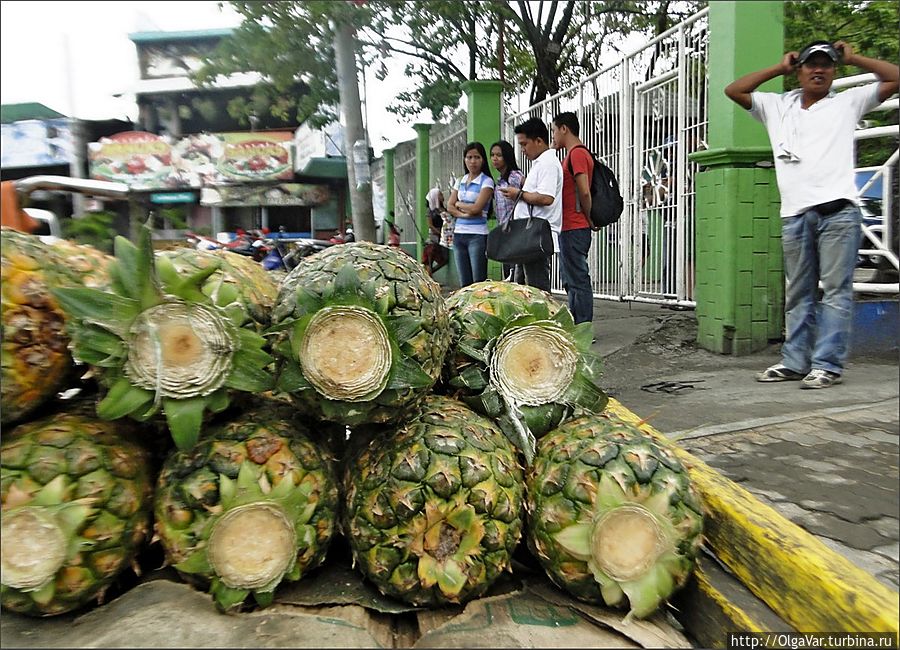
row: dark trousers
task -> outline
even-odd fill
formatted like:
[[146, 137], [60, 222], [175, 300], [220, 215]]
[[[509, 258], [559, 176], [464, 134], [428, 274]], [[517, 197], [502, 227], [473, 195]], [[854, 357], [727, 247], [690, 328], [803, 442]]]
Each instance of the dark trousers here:
[[592, 240], [591, 230], [587, 228], [562, 231], [559, 236], [561, 277], [567, 293], [569, 309], [576, 324], [593, 321], [593, 292], [587, 259]]
[[549, 256], [530, 263], [517, 265], [516, 268], [515, 281], [520, 284], [524, 284], [530, 286], [549, 292], [551, 290], [550, 273], [550, 263], [551, 257]]

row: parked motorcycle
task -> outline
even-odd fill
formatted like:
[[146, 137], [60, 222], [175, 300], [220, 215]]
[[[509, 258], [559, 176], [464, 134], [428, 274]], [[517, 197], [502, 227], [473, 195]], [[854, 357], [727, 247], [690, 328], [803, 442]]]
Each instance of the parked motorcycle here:
[[265, 241], [269, 247], [269, 252], [262, 261], [263, 267], [271, 271], [289, 271], [296, 267], [302, 259], [334, 245], [333, 242], [315, 239], [300, 239], [289, 241], [277, 238], [270, 238]]
[[260, 262], [267, 256], [271, 249], [268, 243], [268, 229], [246, 231], [239, 227], [236, 231], [236, 237], [232, 241], [225, 243], [216, 240], [212, 238], [189, 231], [186, 239], [199, 250], [224, 250], [250, 257], [255, 261]]

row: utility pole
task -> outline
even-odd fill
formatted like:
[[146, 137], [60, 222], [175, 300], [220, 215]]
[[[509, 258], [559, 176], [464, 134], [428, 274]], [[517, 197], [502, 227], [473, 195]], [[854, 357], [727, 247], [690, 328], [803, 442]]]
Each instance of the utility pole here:
[[372, 204], [372, 192], [369, 168], [369, 151], [368, 140], [362, 117], [358, 83], [358, 75], [355, 56], [355, 28], [347, 21], [341, 21], [342, 25], [336, 25], [332, 21], [332, 30], [334, 34], [334, 47], [341, 107], [344, 125], [344, 150], [347, 161], [348, 181], [354, 234], [357, 241], [375, 242], [375, 223]]

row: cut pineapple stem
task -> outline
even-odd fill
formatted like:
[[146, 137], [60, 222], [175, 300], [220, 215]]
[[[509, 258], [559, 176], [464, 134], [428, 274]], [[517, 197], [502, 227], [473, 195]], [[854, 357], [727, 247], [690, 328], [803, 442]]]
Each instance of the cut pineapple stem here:
[[65, 535], [53, 517], [35, 508], [26, 508], [6, 514], [2, 518], [0, 542], [0, 582], [6, 586], [27, 591], [37, 590], [51, 580], [66, 559], [66, 546]]
[[186, 398], [209, 394], [222, 386], [230, 372], [235, 345], [233, 326], [218, 313], [202, 305], [173, 302], [152, 307], [139, 315], [131, 329], [132, 339], [125, 371], [135, 385], [156, 392], [159, 397]]
[[267, 503], [251, 503], [229, 510], [216, 523], [210, 537], [207, 555], [210, 566], [226, 586], [236, 589], [256, 589], [277, 581], [290, 569], [297, 554], [296, 537], [293, 525], [281, 509]]
[[392, 362], [392, 354], [388, 334], [382, 322], [375, 313], [365, 308], [356, 306], [325, 307], [314, 315], [310, 321], [302, 341], [298, 359], [308, 380], [324, 396], [330, 399], [346, 401], [366, 400], [371, 394], [386, 385]]
[[664, 535], [655, 518], [646, 508], [636, 504], [628, 504], [606, 512], [596, 523], [593, 529], [591, 547], [593, 559], [606, 574], [618, 581], [626, 581], [634, 579], [646, 573], [655, 563], [666, 547]]
[[545, 326], [527, 325], [505, 332], [497, 341], [490, 363], [490, 382], [500, 393], [511, 396], [516, 403], [527, 405], [540, 405], [557, 401], [564, 395], [571, 383], [576, 371], [578, 355], [573, 342], [561, 331]]

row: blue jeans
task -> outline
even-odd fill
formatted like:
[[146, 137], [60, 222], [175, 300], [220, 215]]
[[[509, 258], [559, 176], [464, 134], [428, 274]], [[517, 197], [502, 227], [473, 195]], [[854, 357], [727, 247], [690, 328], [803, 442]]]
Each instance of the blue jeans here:
[[460, 287], [464, 287], [474, 283], [486, 280], [487, 276], [487, 264], [486, 249], [487, 235], [475, 234], [454, 234], [453, 243], [453, 251]]
[[576, 324], [593, 321], [593, 293], [587, 258], [592, 240], [592, 231], [588, 228], [581, 228], [572, 230], [564, 230], [559, 234], [560, 256], [560, 267], [563, 285], [567, 292], [568, 306]]
[[[795, 372], [805, 373], [812, 369], [820, 369], [841, 374], [848, 354], [853, 307], [853, 278], [861, 237], [861, 214], [857, 206], [851, 205], [825, 217], [812, 210], [782, 220], [782, 240], [787, 283], [785, 301], [786, 339], [782, 349], [782, 364]], [[818, 284], [821, 279], [823, 287], [823, 298], [818, 302]]]

